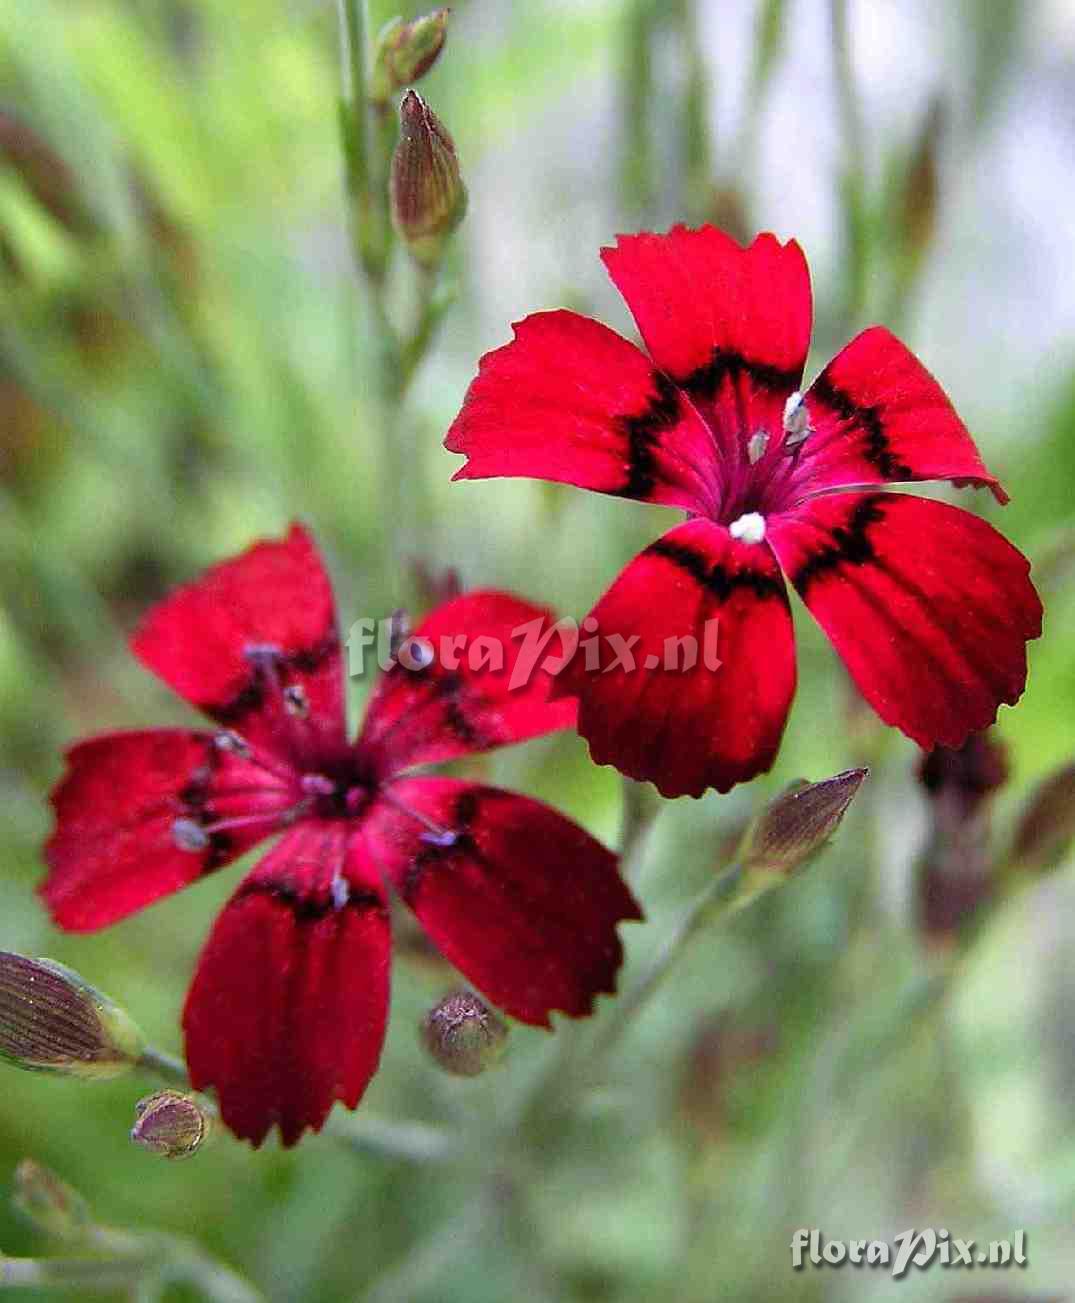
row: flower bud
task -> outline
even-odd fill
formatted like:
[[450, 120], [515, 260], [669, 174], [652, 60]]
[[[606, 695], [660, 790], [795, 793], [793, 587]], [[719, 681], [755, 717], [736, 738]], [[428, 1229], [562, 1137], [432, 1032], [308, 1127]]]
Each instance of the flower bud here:
[[428, 1013], [421, 1030], [424, 1043], [430, 1054], [442, 1068], [453, 1074], [463, 1076], [477, 1076], [496, 1063], [503, 1053], [508, 1035], [508, 1027], [480, 998], [468, 991], [459, 991], [445, 997]]
[[1018, 822], [1013, 849], [1013, 858], [1018, 868], [1035, 871], [1051, 868], [1056, 863], [1075, 840], [1075, 762], [1071, 762], [1042, 782], [1031, 796]]
[[123, 1074], [136, 1064], [145, 1048], [143, 1034], [127, 1013], [71, 970], [49, 959], [35, 959], [0, 951], [0, 1057], [22, 1068], [92, 1078], [106, 1078]]
[[60, 1239], [73, 1239], [87, 1230], [92, 1223], [89, 1206], [80, 1194], [62, 1180], [50, 1169], [30, 1159], [24, 1159], [16, 1167], [13, 1180], [12, 1203], [17, 1212], [38, 1230]]
[[422, 265], [433, 267], [440, 261], [448, 237], [463, 218], [466, 208], [466, 191], [462, 181], [453, 141], [444, 126], [414, 90], [407, 93], [401, 105], [401, 133], [392, 159], [391, 178], [391, 202], [394, 223], [410, 254]]
[[931, 821], [930, 835], [918, 865], [918, 919], [925, 938], [934, 948], [945, 948], [954, 943], [973, 916], [995, 896], [990, 809], [993, 795], [1009, 777], [1006, 751], [990, 730], [970, 736], [960, 749], [937, 747], [922, 759], [917, 773], [928, 798]]
[[194, 1095], [173, 1090], [163, 1090], [139, 1101], [136, 1107], [136, 1120], [130, 1134], [133, 1141], [147, 1149], [169, 1159], [182, 1159], [193, 1155], [209, 1137], [212, 1129], [212, 1116], [203, 1102]]
[[434, 65], [444, 45], [450, 8], [438, 8], [430, 13], [406, 22], [397, 17], [387, 22], [378, 36], [370, 80], [369, 97], [374, 106], [383, 107], [394, 93], [418, 81]]
[[814, 855], [819, 852], [838, 826], [869, 771], [861, 768], [846, 771], [816, 784], [798, 780], [761, 812], [748, 836], [742, 864], [747, 876], [789, 876], [800, 868]]

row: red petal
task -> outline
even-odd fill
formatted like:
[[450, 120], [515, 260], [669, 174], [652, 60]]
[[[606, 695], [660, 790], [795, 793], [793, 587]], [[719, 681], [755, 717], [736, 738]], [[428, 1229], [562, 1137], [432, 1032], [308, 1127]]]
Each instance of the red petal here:
[[[433, 648], [434, 660], [423, 670], [410, 670], [398, 663], [382, 675], [371, 699], [360, 744], [377, 771], [385, 775], [411, 766], [498, 747], [573, 725], [575, 717], [574, 703], [548, 700], [552, 679], [542, 666], [546, 658], [561, 658], [567, 650], [556, 633], [543, 645], [540, 639], [556, 624], [553, 612], [503, 592], [481, 589], [454, 598], [433, 610], [413, 633]], [[485, 649], [501, 651], [502, 663], [484, 664]], [[538, 621], [541, 628], [525, 636], [512, 635]], [[528, 647], [545, 649], [540, 658], [529, 656]], [[453, 655], [451, 639], [465, 640]]]
[[1040, 635], [1042, 607], [1028, 576], [1029, 562], [994, 529], [978, 517], [939, 502], [892, 493], [859, 494], [844, 493], [812, 499], [790, 516], [769, 518], [769, 538], [787, 574], [845, 662], [860, 691], [885, 722], [896, 726], [922, 746], [960, 747], [968, 735], [993, 723], [1000, 703], [1014, 704], [1024, 689], [1027, 669], [1025, 642]]
[[[237, 731], [253, 746], [266, 745], [281, 754], [343, 743], [345, 725], [341, 655], [332, 589], [315, 545], [303, 527], [295, 525], [283, 541], [261, 541], [237, 557], [216, 565], [194, 582], [179, 589], [150, 611], [131, 643], [136, 656], [182, 696], [218, 722]], [[305, 720], [286, 714], [279, 688], [294, 685], [304, 690], [308, 709]], [[275, 648], [277, 685], [248, 656], [257, 648]]]
[[566, 310], [535, 314], [516, 324], [514, 341], [484, 356], [461, 411], [444, 441], [447, 448], [470, 458], [454, 479], [527, 476], [571, 484], [616, 495], [704, 511], [714, 504], [714, 447], [711, 434], [682, 394], [631, 344], [601, 324]]
[[[613, 991], [623, 952], [615, 924], [642, 917], [639, 908], [619, 876], [616, 857], [582, 829], [543, 804], [507, 792], [450, 779], [408, 779], [391, 785], [392, 805], [383, 800], [371, 817], [375, 822], [370, 841], [386, 873], [442, 953], [494, 1003], [522, 1022], [547, 1026], [552, 1009], [576, 1016], [590, 1014], [596, 994]], [[430, 824], [447, 834], [439, 839]]]
[[66, 930], [87, 931], [106, 926], [235, 859], [274, 830], [271, 821], [212, 834], [204, 851], [181, 850], [172, 831], [179, 818], [199, 824], [283, 809], [293, 802], [288, 786], [235, 755], [217, 750], [210, 734], [176, 729], [103, 735], [84, 742], [68, 751], [68, 772], [52, 794], [57, 826], [44, 851], [51, 872], [40, 890], [56, 922]]
[[968, 432], [935, 379], [900, 341], [883, 327], [873, 327], [860, 334], [829, 363], [804, 396], [811, 431], [797, 456], [795, 486], [800, 496], [823, 488], [901, 481], [950, 480], [988, 486], [1001, 503], [1008, 500], [996, 479], [988, 473]]
[[[747, 250], [712, 226], [694, 231], [674, 226], [666, 235], [619, 236], [614, 249], [603, 249], [601, 256], [633, 316], [654, 362], [693, 395], [714, 395], [724, 378], [747, 377], [757, 389], [776, 395], [781, 409], [784, 398], [799, 386], [810, 342], [810, 278], [803, 252], [793, 239], [784, 246], [772, 235], [759, 236]], [[748, 423], [769, 430], [759, 411]]]
[[[628, 565], [590, 613], [596, 621], [600, 670], [587, 665], [585, 640], [557, 683], [557, 691], [579, 695], [579, 730], [589, 741], [593, 759], [639, 779], [652, 781], [665, 797], [700, 796], [710, 786], [722, 791], [769, 769], [775, 759], [795, 686], [794, 640], [786, 590], [770, 548], [734, 540], [723, 527], [696, 519], [671, 530]], [[695, 665], [684, 669], [674, 640], [692, 638], [698, 651]], [[717, 669], [706, 668], [707, 626], [716, 636]], [[619, 663], [615, 635], [631, 646], [632, 667]]]
[[223, 1120], [239, 1136], [258, 1146], [276, 1123], [285, 1146], [294, 1144], [308, 1127], [319, 1131], [336, 1099], [354, 1109], [377, 1067], [385, 1031], [389, 995], [390, 929], [384, 896], [377, 877], [362, 865], [360, 846], [343, 822], [309, 821], [290, 832], [249, 875], [218, 918], [201, 957], [183, 1012], [188, 1068], [196, 1089], [216, 1088]]

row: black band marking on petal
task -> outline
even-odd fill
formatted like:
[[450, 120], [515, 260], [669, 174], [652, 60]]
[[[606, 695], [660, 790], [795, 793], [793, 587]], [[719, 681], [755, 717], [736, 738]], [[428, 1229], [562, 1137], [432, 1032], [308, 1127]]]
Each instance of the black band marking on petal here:
[[720, 601], [725, 601], [733, 592], [743, 589], [749, 590], [759, 599], [778, 598], [786, 607], [789, 601], [783, 580], [777, 575], [746, 569], [729, 573], [723, 565], [710, 563], [704, 555], [684, 545], [664, 540], [660, 540], [646, 550], [645, 555], [662, 557], [689, 574], [702, 587]]
[[655, 455], [661, 444], [662, 435], [681, 420], [680, 398], [676, 387], [666, 375], [660, 372], [654, 372], [655, 391], [642, 414], [618, 417], [618, 422], [628, 446], [628, 462], [626, 479], [623, 487], [615, 491], [616, 495], [634, 499], [645, 499], [652, 495], [657, 480]]
[[802, 369], [788, 369], [747, 358], [733, 350], [716, 348], [709, 361], [696, 369], [680, 381], [681, 386], [694, 397], [713, 399], [725, 378], [733, 380], [744, 374], [759, 388], [785, 396], [798, 388], [802, 378]]
[[287, 906], [299, 921], [314, 921], [338, 913], [341, 909], [378, 910], [385, 913], [384, 902], [373, 892], [350, 892], [345, 901], [338, 905], [330, 893], [324, 894], [305, 895], [283, 884], [264, 881], [249, 881], [240, 887], [235, 899], [239, 899], [254, 895], [264, 895]]
[[[215, 720], [227, 726], [235, 725], [252, 712], [260, 709], [265, 701], [267, 684], [263, 669], [255, 662], [252, 666], [251, 675], [247, 682], [231, 700], [220, 705], [209, 703], [203, 706]], [[339, 651], [339, 634], [334, 628], [321, 642], [310, 648], [301, 648], [280, 656], [276, 664], [281, 672], [288, 670], [307, 675], [316, 672], [323, 663]]]
[[848, 393], [834, 384], [825, 371], [821, 373], [810, 388], [810, 398], [833, 410], [840, 421], [860, 427], [866, 436], [862, 452], [865, 459], [876, 467], [885, 480], [909, 480], [915, 478], [913, 469], [894, 454], [884, 428], [880, 405], [857, 404]]
[[455, 834], [450, 842], [440, 844], [432, 840], [423, 840], [404, 876], [400, 893], [407, 904], [413, 906], [418, 889], [427, 869], [453, 860], [456, 855], [463, 854], [473, 863], [485, 866], [486, 860], [471, 834], [483, 804], [503, 798], [514, 799], [511, 794], [492, 788], [481, 789], [466, 788], [457, 796], [452, 809], [448, 831]]
[[886, 517], [882, 506], [884, 494], [875, 494], [864, 498], [856, 506], [845, 525], [835, 527], [832, 532], [832, 542], [810, 557], [791, 579], [804, 600], [808, 589], [815, 579], [844, 565], [859, 566], [877, 561], [877, 555], [869, 536], [869, 530]]

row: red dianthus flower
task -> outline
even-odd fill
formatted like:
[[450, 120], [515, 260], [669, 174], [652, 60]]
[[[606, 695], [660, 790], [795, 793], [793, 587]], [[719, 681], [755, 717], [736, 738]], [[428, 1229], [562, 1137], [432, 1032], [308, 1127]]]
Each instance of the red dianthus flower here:
[[[881, 717], [923, 746], [956, 746], [994, 721], [999, 704], [1016, 702], [1026, 683], [1026, 642], [1041, 633], [1041, 608], [1025, 558], [985, 521], [945, 504], [886, 490], [888, 483], [937, 480], [988, 486], [1001, 503], [1007, 499], [939, 385], [912, 354], [883, 327], [869, 328], [849, 343], [801, 394], [813, 314], [808, 270], [800, 247], [763, 234], [747, 249], [712, 227], [623, 237], [601, 257], [637, 322], [649, 356], [606, 327], [568, 310], [539, 313], [516, 324], [514, 342], [485, 355], [445, 445], [469, 459], [454, 478], [531, 476], [685, 510], [689, 516], [631, 562], [591, 611], [602, 636], [632, 650], [591, 673], [580, 647], [556, 687], [579, 698], [579, 725], [595, 760], [656, 784], [666, 797], [724, 790], [769, 768], [775, 758], [796, 684], [793, 630], [782, 570], [827, 633], [865, 698]], [[718, 619], [720, 669], [672, 673], [659, 669], [670, 641], [690, 636], [703, 644], [705, 625]]]
[[58, 823], [45, 851], [51, 870], [40, 891], [59, 926], [81, 932], [103, 927], [214, 871], [273, 834], [282, 834], [225, 905], [201, 956], [183, 1015], [189, 1073], [196, 1088], [216, 1087], [224, 1122], [256, 1146], [276, 1122], [285, 1145], [321, 1126], [335, 1099], [356, 1106], [377, 1066], [388, 1013], [390, 940], [386, 887], [394, 887], [443, 954], [492, 1001], [522, 1022], [548, 1026], [551, 1010], [585, 1016], [598, 992], [611, 991], [623, 955], [615, 924], [642, 916], [608, 851], [578, 826], [536, 801], [474, 782], [405, 773], [412, 768], [522, 740], [572, 723], [574, 703], [549, 701], [550, 675], [540, 670], [522, 688], [507, 690], [516, 656], [511, 631], [548, 613], [504, 592], [474, 591], [441, 604], [414, 633], [437, 643], [444, 635], [494, 639], [504, 648], [504, 668], [472, 669], [462, 657], [453, 671], [437, 660], [414, 672], [395, 662], [374, 687], [359, 738], [347, 741], [343, 662], [332, 589], [312, 540], [296, 525], [284, 541], [263, 541], [174, 593], [151, 611], [131, 644], [142, 662], [219, 726], [216, 730], [171, 729], [103, 735], [75, 745], [53, 799]]

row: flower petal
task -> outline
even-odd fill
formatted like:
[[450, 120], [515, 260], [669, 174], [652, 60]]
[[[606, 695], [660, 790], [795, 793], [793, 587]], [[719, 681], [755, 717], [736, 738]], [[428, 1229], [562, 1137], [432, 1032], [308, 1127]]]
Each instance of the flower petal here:
[[[795, 686], [794, 638], [786, 590], [773, 555], [765, 543], [743, 543], [712, 522], [693, 519], [668, 532], [628, 565], [593, 609], [599, 661], [588, 667], [584, 641], [555, 688], [579, 696], [579, 727], [597, 763], [612, 764], [633, 778], [652, 781], [664, 796], [701, 795], [709, 786], [723, 791], [770, 768], [776, 756]], [[681, 639], [694, 640], [696, 662], [687, 665]], [[714, 650], [720, 666], [712, 666]]]
[[112, 923], [232, 861], [273, 831], [271, 820], [208, 834], [204, 849], [184, 850], [176, 840], [175, 825], [180, 820], [197, 826], [285, 809], [293, 799], [288, 786], [235, 754], [218, 750], [210, 733], [173, 729], [103, 735], [80, 743], [67, 753], [68, 771], [51, 796], [57, 824], [44, 852], [51, 871], [39, 890], [58, 925], [72, 931], [91, 931]]
[[825, 488], [902, 481], [946, 480], [988, 486], [1002, 504], [1008, 498], [996, 479], [987, 472], [971, 437], [938, 383], [919, 360], [884, 327], [873, 327], [861, 333], [830, 362], [803, 396], [811, 432], [796, 455], [795, 486], [799, 496]]
[[[306, 530], [295, 524], [285, 540], [262, 540], [240, 555], [215, 566], [191, 584], [184, 585], [150, 611], [131, 643], [138, 658], [188, 701], [225, 726], [240, 732], [249, 743], [289, 756], [306, 748], [343, 745], [345, 725], [342, 664], [333, 593], [318, 552]], [[295, 686], [305, 695], [304, 719], [287, 713], [280, 691]], [[265, 654], [271, 655], [274, 669], [265, 664]]]
[[1029, 577], [1029, 562], [984, 520], [943, 503], [894, 493], [841, 493], [815, 498], [790, 515], [770, 520], [769, 537], [784, 569], [842, 657], [861, 692], [885, 722], [898, 727], [921, 746], [961, 747], [968, 734], [991, 725], [1001, 703], [1014, 704], [1024, 689], [1027, 671], [1025, 642], [1040, 635], [1042, 608]]
[[477, 589], [446, 602], [427, 615], [412, 635], [433, 650], [433, 659], [424, 668], [413, 670], [398, 662], [381, 676], [369, 705], [360, 745], [379, 773], [390, 774], [404, 768], [498, 747], [573, 725], [576, 711], [572, 702], [548, 701], [552, 681], [543, 660], [564, 654], [560, 636], [551, 632], [556, 620], [552, 612], [504, 592]]
[[803, 252], [794, 240], [782, 245], [772, 234], [760, 235], [747, 249], [711, 225], [692, 230], [678, 225], [666, 234], [619, 235], [616, 246], [601, 251], [608, 272], [629, 306], [648, 350], [659, 368], [687, 392], [713, 429], [726, 465], [736, 465], [745, 453], [746, 442], [756, 432], [780, 430], [786, 398], [800, 386], [810, 339], [812, 308], [809, 274]]
[[202, 954], [183, 1013], [187, 1062], [195, 1089], [216, 1088], [223, 1120], [239, 1136], [259, 1146], [275, 1123], [285, 1145], [294, 1145], [307, 1127], [319, 1131], [336, 1099], [354, 1109], [378, 1065], [387, 1019], [390, 964], [390, 927], [383, 891], [376, 876], [363, 864], [362, 844], [341, 821], [308, 821], [284, 836], [241, 885], [219, 917]]
[[613, 991], [623, 955], [615, 924], [642, 914], [618, 873], [616, 857], [577, 825], [541, 803], [500, 790], [451, 779], [413, 778], [392, 784], [391, 803], [383, 800], [373, 814], [369, 843], [385, 872], [446, 958], [491, 1001], [522, 1022], [547, 1026], [552, 1009], [577, 1017], [590, 1014], [596, 994]]
[[469, 457], [454, 479], [526, 476], [567, 483], [615, 495], [703, 511], [714, 502], [713, 436], [685, 398], [634, 346], [603, 325], [567, 310], [535, 314], [514, 325], [514, 341], [485, 355], [460, 412], [444, 440], [446, 448]]

